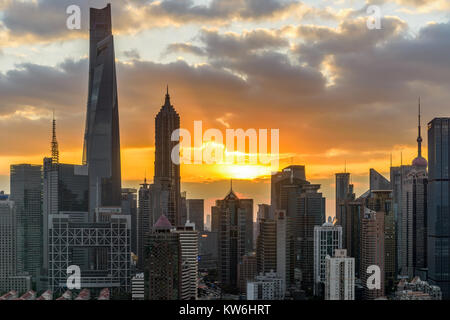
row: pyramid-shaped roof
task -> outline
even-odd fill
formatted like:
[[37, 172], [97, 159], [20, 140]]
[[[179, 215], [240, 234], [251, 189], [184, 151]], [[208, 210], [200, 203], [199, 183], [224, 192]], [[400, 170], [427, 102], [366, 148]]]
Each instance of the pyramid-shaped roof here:
[[162, 214], [154, 225], [154, 228], [159, 229], [171, 229], [172, 227], [171, 223], [170, 222], [167, 217], [163, 214]]

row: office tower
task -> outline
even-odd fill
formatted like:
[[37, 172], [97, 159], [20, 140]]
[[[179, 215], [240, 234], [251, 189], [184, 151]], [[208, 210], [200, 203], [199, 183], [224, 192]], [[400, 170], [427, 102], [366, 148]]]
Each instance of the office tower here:
[[333, 256], [327, 255], [325, 259], [325, 300], [355, 300], [355, 269], [354, 258], [348, 257], [345, 249], [336, 249]]
[[20, 292], [31, 290], [31, 277], [28, 275], [18, 275], [17, 268], [17, 231], [16, 210], [14, 202], [4, 199], [0, 201], [0, 294], [13, 290]]
[[[363, 298], [366, 300], [372, 300], [384, 296], [385, 289], [384, 278], [385, 277], [384, 270], [384, 212], [376, 212], [365, 207], [364, 215], [361, 222], [361, 251], [360, 255], [361, 259], [361, 266], [360, 275], [363, 287]], [[367, 272], [368, 268], [373, 265], [378, 266], [380, 270], [380, 289], [374, 289], [367, 287], [367, 281], [370, 275]]]
[[295, 276], [294, 283], [287, 279], [286, 284], [292, 286], [301, 284], [302, 289], [309, 293], [313, 292], [314, 278], [313, 273], [314, 257], [314, 226], [321, 225], [325, 222], [325, 199], [319, 191], [320, 185], [312, 184], [306, 180], [304, 166], [290, 166], [273, 175], [271, 181], [271, 206], [274, 211], [281, 210], [285, 210], [288, 217], [292, 219], [295, 243], [293, 247], [295, 260], [295, 270], [290, 270], [289, 274]]
[[370, 190], [391, 190], [391, 185], [389, 181], [382, 175], [375, 170], [374, 169], [370, 169], [370, 174], [369, 172], [370, 178]]
[[[55, 292], [61, 293], [66, 289], [67, 277], [67, 268], [72, 265], [78, 265], [81, 270], [81, 287], [90, 289], [97, 294], [101, 288], [111, 288], [114, 295], [122, 295], [130, 292], [130, 275], [131, 259], [130, 242], [131, 216], [120, 214], [120, 209], [114, 208], [101, 208], [96, 212], [99, 222], [90, 222], [88, 212], [61, 212], [49, 215], [49, 228], [48, 232], [49, 238], [49, 271], [48, 275], [49, 289]], [[91, 252], [99, 261], [91, 260]]]
[[257, 243], [259, 235], [260, 229], [260, 221], [263, 219], [268, 219], [272, 218], [273, 221], [273, 215], [271, 215], [271, 210], [270, 205], [266, 204], [258, 204], [258, 208], [256, 220], [256, 224], [254, 224], [254, 232], [253, 234], [254, 246], [257, 250]]
[[247, 290], [247, 300], [283, 300], [285, 295], [283, 279], [274, 272], [270, 272], [265, 274], [256, 276], [254, 280], [247, 283], [246, 292]]
[[402, 259], [399, 267], [401, 276], [407, 276], [411, 279], [416, 276], [420, 275], [426, 278], [427, 258], [427, 188], [428, 181], [427, 164], [427, 160], [422, 157], [422, 150], [421, 146], [422, 140], [421, 134], [420, 111], [420, 102], [419, 105], [418, 128], [418, 136], [417, 140], [418, 146], [418, 154], [412, 163], [411, 168], [404, 178], [402, 192], [402, 221], [401, 223], [402, 229], [398, 231], [402, 234], [401, 238], [402, 240], [400, 244], [402, 255]]
[[257, 259], [257, 268], [258, 274], [276, 271], [277, 267], [277, 227], [275, 219], [269, 219], [263, 218], [259, 220], [259, 235], [257, 239], [256, 255]]
[[145, 280], [144, 273], [138, 273], [131, 279], [132, 295], [132, 300], [144, 300], [145, 296]]
[[172, 232], [178, 235], [179, 246], [180, 248], [179, 264], [180, 284], [179, 299], [184, 300], [197, 300], [198, 268], [198, 232], [194, 228], [194, 224], [186, 223], [185, 227], [178, 227]]
[[356, 198], [355, 194], [353, 191], [353, 185], [349, 185], [349, 192], [346, 199], [341, 200], [338, 206], [338, 211], [336, 215], [336, 224], [341, 225], [343, 232], [342, 231], [343, 243], [342, 248], [347, 250], [347, 256], [355, 258], [355, 275], [359, 278], [360, 262], [360, 242], [361, 220], [364, 210], [366, 198], [362, 197]]
[[246, 253], [247, 243], [247, 225], [251, 222], [247, 220], [254, 215], [248, 213], [253, 211], [253, 200], [247, 199], [239, 199], [231, 188], [227, 196], [222, 200], [217, 200], [215, 206], [211, 208], [213, 219], [213, 231], [219, 231], [219, 278], [221, 283], [228, 289], [233, 290], [237, 288], [238, 284], [238, 279], [237, 268], [243, 257]]
[[318, 296], [323, 295], [323, 285], [326, 279], [325, 260], [326, 256], [334, 256], [335, 250], [342, 248], [342, 227], [334, 224], [330, 216], [327, 222], [320, 226], [314, 226], [314, 231], [314, 294]]
[[90, 8], [90, 41], [89, 64], [89, 81], [86, 123], [83, 153], [83, 164], [88, 165], [89, 175], [89, 222], [95, 222], [95, 209], [101, 207], [121, 207], [121, 169], [119, 123], [118, 99], [115, 60], [114, 41], [112, 33], [111, 8], [109, 3], [106, 8], [100, 9]]
[[278, 210], [274, 213], [276, 224], [276, 242], [277, 248], [276, 252], [277, 256], [277, 266], [276, 270], [279, 277], [283, 278], [284, 292], [290, 289], [295, 283], [294, 271], [295, 261], [295, 256], [294, 247], [295, 243], [293, 218], [288, 217], [285, 210]]
[[366, 204], [369, 209], [377, 212], [377, 215], [384, 215], [384, 228], [383, 232], [384, 236], [384, 271], [385, 293], [390, 293], [395, 289], [394, 287], [396, 279], [396, 239], [395, 221], [392, 203], [392, 192], [389, 190], [373, 190], [370, 195], [366, 200]]
[[281, 171], [276, 173], [271, 176], [271, 214], [274, 215], [275, 211], [280, 210], [286, 210], [287, 204], [287, 191], [292, 187], [301, 187], [301, 186], [310, 183], [306, 179], [305, 166], [289, 166]]
[[244, 293], [246, 292], [247, 284], [248, 282], [253, 280], [257, 275], [258, 274], [257, 269], [257, 260], [255, 255], [254, 254], [250, 254], [242, 257], [242, 259], [238, 266], [238, 283], [239, 281], [238, 288], [240, 293]]
[[195, 230], [199, 231], [203, 231], [205, 230], [204, 225], [204, 200], [202, 199], [187, 199], [187, 212], [188, 220], [193, 223], [195, 223]]
[[21, 165], [12, 165], [10, 172], [10, 184], [11, 192], [10, 199], [14, 202], [16, 207], [17, 229], [17, 272], [22, 273], [27, 273], [32, 276], [33, 283], [35, 283], [41, 267], [43, 250], [42, 235], [42, 207], [41, 203], [42, 191], [42, 166], [36, 165], [23, 164]]
[[250, 254], [254, 252], [254, 240], [253, 236], [254, 232], [254, 214], [253, 199], [240, 199], [240, 205], [243, 210], [245, 210], [246, 214], [246, 222], [245, 229], [246, 227], [245, 246], [245, 254]]
[[408, 173], [412, 170], [412, 166], [400, 164], [402, 165], [394, 167], [391, 166], [390, 172], [391, 186], [393, 202], [393, 207], [395, 223], [396, 233], [397, 252], [396, 263], [396, 273], [400, 275], [401, 271], [400, 268], [404, 261], [406, 261], [406, 257], [403, 250], [402, 243], [404, 243], [402, 230], [404, 230], [402, 223], [406, 214], [404, 211], [406, 210], [403, 206], [403, 198], [405, 195], [405, 184]]
[[336, 216], [338, 215], [340, 202], [343, 200], [347, 199], [347, 197], [350, 191], [350, 173], [337, 173], [335, 174], [336, 178], [336, 192], [335, 196], [336, 208]]
[[317, 191], [320, 189], [320, 185], [314, 185], [304, 185], [300, 194], [298, 194], [295, 205], [296, 214], [294, 223], [295, 237], [297, 239], [296, 248], [296, 269], [301, 270], [301, 281], [303, 290], [309, 293], [313, 292], [314, 280], [314, 226], [321, 225], [325, 222], [325, 198]]
[[168, 202], [165, 206], [161, 208], [162, 212], [155, 212], [155, 219], [158, 219], [161, 214], [165, 214], [173, 226], [182, 225], [181, 220], [180, 176], [180, 166], [172, 161], [172, 150], [177, 146], [178, 142], [171, 139], [174, 131], [180, 128], [180, 117], [171, 103], [168, 88], [165, 99], [165, 103], [161, 108], [155, 119], [155, 160], [154, 183], [158, 189], [164, 190], [168, 192]]
[[139, 196], [138, 201], [139, 203], [138, 208], [137, 231], [137, 245], [138, 267], [139, 270], [143, 271], [145, 259], [145, 249], [146, 238], [147, 234], [151, 231], [152, 213], [152, 205], [150, 189], [146, 179], [145, 179], [139, 190]]
[[204, 270], [218, 269], [218, 232], [202, 231], [204, 232], [199, 232], [198, 236], [199, 248], [199, 269]]
[[137, 253], [137, 190], [132, 188], [123, 188], [122, 191], [122, 214], [126, 215], [130, 215], [131, 221], [131, 252]]
[[148, 282], [146, 285], [146, 298], [150, 300], [177, 300], [180, 296], [180, 255], [181, 253], [180, 242], [176, 233], [171, 232], [173, 227], [168, 219], [165, 215], [161, 215], [148, 236], [146, 246], [145, 274]]
[[441, 288], [443, 300], [450, 298], [450, 265], [449, 261], [450, 241], [450, 214], [449, 210], [450, 194], [449, 183], [450, 179], [448, 170], [449, 166], [450, 135], [449, 130], [450, 118], [434, 118], [428, 125], [428, 160], [429, 170], [427, 200], [427, 225], [428, 235], [427, 248], [428, 282]]

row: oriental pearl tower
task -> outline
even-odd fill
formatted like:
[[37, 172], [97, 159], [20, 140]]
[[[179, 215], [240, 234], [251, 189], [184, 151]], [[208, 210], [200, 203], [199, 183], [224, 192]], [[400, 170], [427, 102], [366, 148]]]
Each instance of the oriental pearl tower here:
[[426, 159], [422, 157], [422, 142], [423, 140], [421, 136], [421, 104], [420, 99], [419, 97], [418, 114], [418, 136], [417, 140], [418, 146], [418, 156], [413, 160], [412, 165], [412, 166], [422, 168], [426, 168], [427, 166], [427, 161]]

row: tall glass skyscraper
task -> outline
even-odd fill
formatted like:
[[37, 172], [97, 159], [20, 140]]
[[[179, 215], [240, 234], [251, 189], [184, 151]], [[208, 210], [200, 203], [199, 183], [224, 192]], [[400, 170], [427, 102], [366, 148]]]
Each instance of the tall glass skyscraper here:
[[434, 118], [428, 125], [428, 151], [429, 163], [428, 198], [428, 214], [427, 219], [428, 225], [428, 252], [427, 259], [429, 272], [428, 273], [428, 279], [430, 284], [439, 286], [442, 289], [443, 299], [448, 299], [450, 295], [450, 214], [449, 210], [450, 194], [449, 178], [450, 138], [449, 130], [450, 124], [450, 118]]
[[89, 70], [89, 87], [84, 147], [83, 154], [83, 163], [89, 166], [89, 207], [90, 221], [94, 221], [94, 212], [97, 207], [108, 206], [121, 207], [121, 177], [120, 154], [119, 119], [115, 61], [114, 44], [112, 32], [111, 7], [109, 3], [106, 8], [100, 9], [90, 8], [90, 47]]

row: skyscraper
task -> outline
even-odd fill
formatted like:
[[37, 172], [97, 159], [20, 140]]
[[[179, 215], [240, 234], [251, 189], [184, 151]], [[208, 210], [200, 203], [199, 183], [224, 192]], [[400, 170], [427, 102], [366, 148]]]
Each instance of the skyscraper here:
[[247, 236], [247, 228], [248, 220], [250, 215], [248, 211], [253, 210], [253, 206], [247, 205], [254, 200], [246, 199], [239, 199], [231, 188], [227, 196], [222, 200], [217, 200], [215, 205], [211, 210], [213, 218], [213, 231], [219, 231], [219, 279], [222, 284], [232, 290], [236, 289], [238, 285], [238, 266], [246, 252]]
[[115, 62], [114, 41], [112, 33], [111, 8], [109, 3], [106, 8], [100, 9], [90, 8], [90, 43], [89, 66], [89, 86], [83, 156], [83, 164], [88, 165], [89, 175], [89, 218], [91, 222], [95, 220], [95, 209], [99, 207], [121, 207], [121, 168], [118, 99]]
[[286, 279], [286, 284], [291, 286], [301, 284], [303, 290], [307, 290], [309, 294], [313, 292], [314, 276], [313, 268], [314, 262], [314, 226], [321, 225], [325, 222], [325, 199], [319, 191], [320, 185], [310, 183], [306, 179], [304, 166], [290, 166], [273, 175], [271, 179], [271, 201], [272, 210], [285, 210], [287, 217], [289, 217], [288, 223], [292, 223], [292, 229], [294, 233], [294, 245], [291, 249], [295, 258], [295, 270], [290, 270], [289, 274], [298, 275], [294, 283], [293, 279]]
[[126, 215], [130, 215], [131, 221], [131, 252], [137, 254], [137, 190], [132, 188], [122, 188], [122, 214]]
[[188, 220], [193, 223], [195, 223], [195, 230], [200, 231], [204, 231], [204, 200], [202, 199], [187, 199], [186, 202], [187, 206], [187, 210]]
[[258, 274], [264, 274], [272, 271], [276, 271], [277, 265], [277, 227], [275, 219], [263, 218], [259, 220], [259, 232], [256, 249], [257, 267]]
[[16, 211], [14, 202], [7, 200], [0, 200], [0, 294], [13, 290], [21, 292], [31, 289], [31, 285], [30, 276], [17, 276], [17, 240], [16, 233], [17, 229], [16, 222]]
[[407, 276], [411, 279], [416, 276], [426, 277], [427, 257], [427, 189], [428, 180], [427, 165], [427, 160], [422, 157], [422, 150], [421, 146], [422, 140], [421, 134], [420, 111], [420, 100], [419, 103], [418, 128], [418, 136], [417, 140], [418, 146], [418, 154], [412, 163], [411, 168], [404, 178], [402, 192], [402, 219], [401, 224], [402, 228], [400, 231], [402, 240], [399, 244], [402, 254], [399, 269], [401, 275]]
[[173, 228], [169, 220], [163, 214], [153, 227], [151, 232], [148, 236], [145, 251], [145, 275], [147, 280], [146, 289], [146, 297], [150, 300], [177, 300], [180, 296], [180, 255], [181, 253], [180, 244], [177, 233], [171, 232]]
[[42, 166], [38, 165], [22, 164], [20, 165], [11, 165], [10, 175], [11, 201], [14, 201], [16, 207], [17, 227], [17, 272], [22, 273], [29, 273], [32, 277], [32, 281], [35, 283], [41, 267], [43, 250], [42, 235], [42, 207], [41, 203], [42, 189]]
[[160, 207], [159, 212], [153, 212], [157, 220], [161, 214], [165, 214], [173, 226], [182, 225], [181, 217], [180, 172], [180, 166], [172, 161], [172, 150], [177, 146], [178, 142], [171, 139], [174, 131], [180, 128], [180, 117], [171, 103], [168, 87], [167, 90], [165, 102], [155, 119], [155, 146], [154, 183], [157, 189], [168, 192], [167, 204]]
[[350, 189], [350, 173], [344, 172], [346, 173], [336, 173], [336, 193], [335, 197], [336, 207], [336, 216], [338, 215], [339, 209], [339, 205], [341, 201], [346, 199], [349, 193]]
[[173, 232], [177, 234], [180, 247], [180, 262], [179, 260], [180, 268], [180, 295], [179, 299], [184, 300], [197, 300], [198, 268], [198, 259], [199, 253], [198, 236], [198, 232], [194, 230], [194, 224], [186, 223], [185, 227], [178, 227]]
[[323, 294], [323, 290], [322, 287], [326, 279], [325, 258], [328, 256], [334, 256], [336, 249], [342, 249], [342, 227], [334, 224], [330, 216], [328, 221], [321, 226], [315, 226], [314, 229], [314, 294], [319, 296]]
[[138, 207], [137, 232], [137, 251], [136, 253], [138, 257], [138, 268], [142, 271], [144, 270], [145, 256], [145, 250], [146, 238], [151, 230], [152, 216], [152, 205], [150, 189], [146, 179], [145, 179], [139, 190]]
[[428, 275], [428, 282], [432, 285], [436, 285], [441, 288], [443, 299], [448, 299], [450, 296], [450, 265], [449, 261], [450, 251], [450, 213], [449, 209], [450, 197], [450, 178], [449, 174], [450, 144], [450, 118], [434, 118], [428, 125], [428, 147], [429, 167], [428, 190], [427, 196], [428, 200], [427, 207], [428, 252], [427, 253]]
[[[360, 275], [363, 286], [363, 298], [366, 300], [372, 300], [384, 296], [385, 290], [384, 275], [384, 216], [385, 216], [383, 212], [376, 212], [367, 208], [365, 208], [364, 216], [362, 217], [361, 226], [361, 261], [360, 265], [361, 265]], [[380, 289], [372, 289], [367, 286], [367, 281], [370, 275], [367, 272], [368, 268], [373, 265], [378, 266], [380, 270]]]
[[325, 300], [355, 300], [355, 271], [354, 258], [348, 257], [345, 249], [336, 249], [333, 256], [327, 255], [325, 259]]

